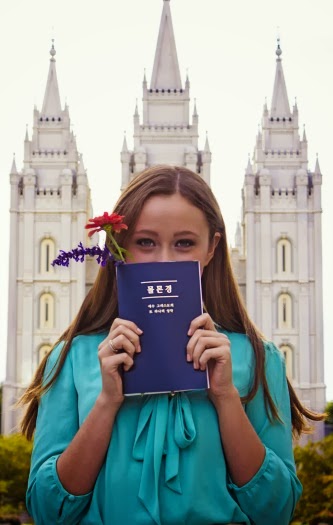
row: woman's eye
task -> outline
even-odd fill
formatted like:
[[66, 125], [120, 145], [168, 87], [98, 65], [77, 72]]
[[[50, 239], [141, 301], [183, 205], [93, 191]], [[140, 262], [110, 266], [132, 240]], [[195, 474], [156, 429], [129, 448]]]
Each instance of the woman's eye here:
[[177, 247], [186, 248], [193, 246], [195, 244], [193, 240], [189, 239], [181, 239], [177, 241], [176, 244]]
[[151, 239], [147, 238], [143, 238], [141, 239], [137, 239], [136, 242], [137, 245], [143, 247], [150, 247], [154, 246], [154, 241]]

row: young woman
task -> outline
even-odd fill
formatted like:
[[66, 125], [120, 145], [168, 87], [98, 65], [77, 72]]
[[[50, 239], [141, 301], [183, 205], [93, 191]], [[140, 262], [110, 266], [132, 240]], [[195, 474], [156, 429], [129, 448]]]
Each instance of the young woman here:
[[133, 262], [199, 260], [201, 269], [203, 297], [206, 313], [194, 319], [189, 327], [186, 359], [197, 369], [209, 368], [210, 386], [209, 390], [178, 393], [173, 397], [163, 394], [124, 398], [120, 370], [128, 371], [140, 350], [141, 327], [118, 317], [115, 269], [111, 262], [101, 269], [76, 318], [40, 366], [32, 383], [22, 399], [28, 406], [22, 427], [23, 431], [30, 439], [36, 429], [27, 497], [28, 508], [37, 524], [94, 525], [204, 525], [237, 523], [263, 525], [288, 525], [301, 492], [301, 486], [296, 476], [292, 447], [292, 426], [297, 435], [306, 427], [304, 416], [313, 419], [321, 419], [301, 406], [286, 378], [284, 361], [277, 347], [263, 339], [249, 318], [241, 299], [230, 264], [225, 228], [219, 207], [210, 189], [201, 177], [182, 167], [158, 166], [148, 169], [133, 179], [115, 206], [115, 213], [124, 215], [128, 228], [116, 234], [117, 242], [131, 253]]

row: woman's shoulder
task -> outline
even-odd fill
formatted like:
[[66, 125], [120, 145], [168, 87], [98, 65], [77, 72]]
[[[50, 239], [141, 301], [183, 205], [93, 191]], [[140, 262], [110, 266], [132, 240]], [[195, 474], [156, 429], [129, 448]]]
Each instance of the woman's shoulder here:
[[107, 335], [107, 334], [106, 330], [102, 332], [85, 334], [81, 334], [74, 337], [71, 346], [72, 350], [74, 350], [83, 346], [83, 347], [87, 348], [92, 347], [96, 348], [96, 344], [98, 345], [105, 339]]
[[[253, 348], [250, 340], [248, 336], [244, 333], [233, 332], [220, 328], [222, 327], [217, 326], [218, 331], [225, 334], [228, 338], [230, 342], [232, 351], [233, 354], [237, 354], [242, 360], [249, 355], [253, 354]], [[266, 362], [268, 360], [275, 360], [279, 361], [283, 363], [284, 359], [283, 354], [273, 341], [262, 339]]]
[[274, 375], [279, 374], [282, 370], [285, 375], [285, 359], [283, 354], [273, 341], [263, 340], [264, 347], [265, 351], [265, 361], [266, 373], [270, 373]]
[[226, 335], [230, 342], [232, 356], [233, 358], [241, 361], [250, 365], [252, 363], [253, 355], [253, 348], [249, 338], [245, 333], [241, 333], [229, 331], [217, 326], [217, 330], [222, 333]]
[[[90, 350], [96, 352], [96, 349], [101, 342], [106, 338], [107, 332], [98, 332], [100, 333], [82, 334], [78, 335], [73, 338], [68, 354], [71, 359], [76, 357], [77, 354], [86, 355]], [[59, 358], [66, 341], [62, 340], [55, 345], [50, 354], [48, 359], [49, 365], [53, 365], [57, 362]]]
[[228, 331], [217, 327], [218, 331], [224, 334], [229, 339], [232, 364], [233, 382], [241, 396], [245, 396], [249, 393], [253, 380], [253, 373], [255, 361], [254, 360], [254, 352], [250, 341], [246, 334]]

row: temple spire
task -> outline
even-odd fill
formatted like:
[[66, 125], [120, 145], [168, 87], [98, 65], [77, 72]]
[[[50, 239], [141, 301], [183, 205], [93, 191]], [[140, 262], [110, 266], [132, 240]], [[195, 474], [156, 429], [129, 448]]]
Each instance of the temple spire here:
[[12, 164], [11, 171], [10, 173], [12, 174], [16, 174], [18, 173], [16, 165], [15, 152], [13, 155], [13, 160]]
[[198, 117], [197, 107], [196, 103], [196, 99], [194, 99], [194, 106], [193, 113], [193, 117]]
[[238, 220], [237, 224], [235, 236], [235, 247], [239, 249], [240, 250], [242, 245], [242, 241], [241, 228], [240, 223]]
[[253, 175], [253, 169], [250, 158], [250, 154], [248, 154], [248, 161], [247, 166], [245, 172], [246, 175]]
[[190, 87], [190, 83], [188, 73], [188, 69], [186, 73], [186, 79], [185, 86], [188, 90]]
[[55, 58], [56, 51], [54, 47], [54, 41], [52, 38], [52, 46], [50, 52], [51, 57], [47, 82], [44, 98], [42, 109], [42, 115], [58, 115], [61, 111], [61, 105], [58, 84], [56, 70], [55, 62]]
[[316, 160], [315, 169], [314, 173], [317, 174], [321, 174], [321, 172], [319, 164], [318, 153], [316, 155]]
[[122, 153], [128, 152], [127, 140], [126, 136], [126, 132], [124, 132], [124, 136], [122, 149]]
[[180, 72], [175, 41], [170, 8], [170, 0], [163, 0], [163, 8], [154, 62], [150, 88], [154, 90], [157, 89], [166, 89], [170, 88], [175, 89], [182, 89]]
[[81, 175], [86, 175], [86, 170], [84, 165], [83, 156], [81, 152], [79, 155], [79, 161], [78, 174]]
[[305, 143], [307, 140], [305, 126], [304, 124], [303, 127], [303, 137], [302, 139]]
[[206, 137], [204, 149], [204, 152], [210, 153], [211, 152], [210, 149], [208, 138], [208, 133], [206, 130]]
[[271, 116], [281, 117], [290, 116], [290, 109], [284, 75], [282, 65], [281, 57], [282, 51], [280, 45], [280, 40], [278, 39], [277, 47], [276, 52], [277, 57], [276, 62], [276, 71], [275, 80], [272, 99], [271, 110]]

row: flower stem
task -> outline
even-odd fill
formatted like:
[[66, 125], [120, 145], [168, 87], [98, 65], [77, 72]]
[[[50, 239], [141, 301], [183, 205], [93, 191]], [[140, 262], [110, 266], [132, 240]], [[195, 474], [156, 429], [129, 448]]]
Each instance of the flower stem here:
[[[121, 248], [118, 244], [111, 231], [112, 230], [108, 228], [108, 230], [106, 230], [107, 237], [110, 242], [111, 240], [111, 248], [109, 245], [108, 247], [110, 251], [115, 257], [118, 260], [125, 262], [125, 257], [124, 259], [123, 253], [125, 250]], [[116, 250], [116, 253], [113, 248], [113, 246]]]

